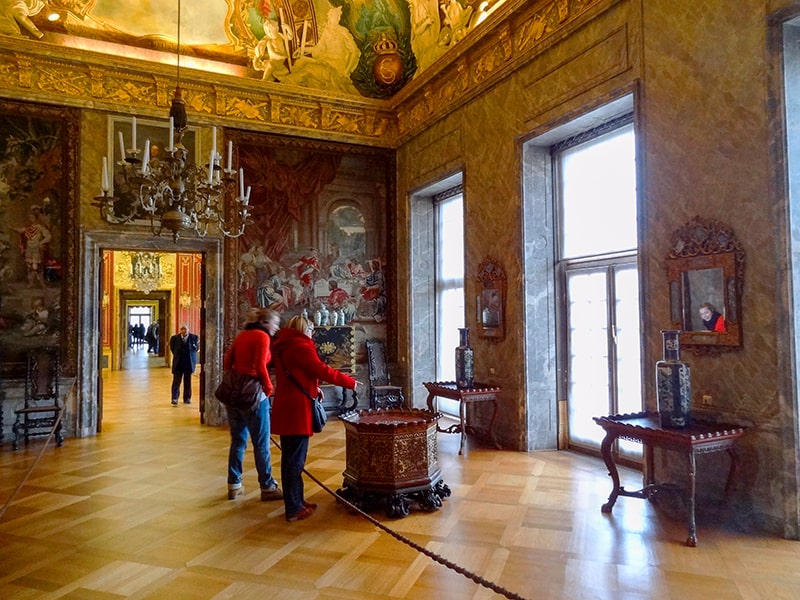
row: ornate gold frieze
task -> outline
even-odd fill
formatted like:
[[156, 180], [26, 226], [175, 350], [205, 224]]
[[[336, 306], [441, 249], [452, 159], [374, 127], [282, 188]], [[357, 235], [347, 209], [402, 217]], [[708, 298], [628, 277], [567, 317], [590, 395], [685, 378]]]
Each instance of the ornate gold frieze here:
[[458, 104], [466, 101], [492, 82], [530, 61], [538, 50], [546, 48], [555, 35], [585, 16], [590, 9], [609, 0], [547, 0], [549, 1], [519, 3], [511, 7], [474, 43], [458, 55], [454, 54], [449, 64], [440, 68], [434, 77], [429, 73], [425, 73], [424, 81], [413, 82], [393, 99], [397, 114], [398, 144], [419, 132], [452, 110]]
[[[276, 125], [282, 133], [293, 133], [309, 137], [334, 137], [341, 140], [369, 145], [389, 146], [394, 132], [392, 113], [379, 102], [356, 98], [336, 97], [322, 92], [308, 91], [298, 94], [296, 88], [212, 74], [196, 72], [184, 74], [180, 83], [191, 122], [193, 114], [228, 126], [264, 130]], [[97, 53], [70, 49], [57, 58], [47, 54], [53, 49], [35, 43], [0, 36], [0, 96], [126, 113], [155, 114], [163, 107], [165, 118], [176, 83], [170, 66], [132, 60], [122, 63]]]

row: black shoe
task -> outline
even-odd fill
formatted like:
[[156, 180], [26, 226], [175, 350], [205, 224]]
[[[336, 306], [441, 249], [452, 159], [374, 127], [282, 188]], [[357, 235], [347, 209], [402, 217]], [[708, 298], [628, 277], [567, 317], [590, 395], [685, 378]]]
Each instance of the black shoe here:
[[191, 404], [191, 401], [189, 400], [184, 400], [183, 403], [186, 404]]
[[171, 402], [171, 403], [173, 406], [177, 406], [178, 405], [178, 401], [175, 399], [174, 398]]

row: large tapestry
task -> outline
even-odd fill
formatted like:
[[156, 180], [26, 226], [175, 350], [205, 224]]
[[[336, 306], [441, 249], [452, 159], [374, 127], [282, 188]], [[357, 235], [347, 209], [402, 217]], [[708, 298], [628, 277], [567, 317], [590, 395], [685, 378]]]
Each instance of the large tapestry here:
[[305, 313], [319, 325], [336, 326], [349, 325], [356, 321], [382, 322], [387, 315], [386, 216], [394, 189], [392, 176], [394, 160], [391, 151], [339, 144], [309, 141], [234, 131], [230, 133], [238, 153], [239, 164], [244, 170], [246, 186], [251, 187], [252, 222], [242, 237], [231, 243], [235, 249], [230, 259], [237, 278], [230, 287], [236, 288], [237, 322], [231, 324], [234, 331], [243, 322], [249, 309], [255, 306], [270, 307], [280, 312], [284, 321], [293, 315]]
[[19, 103], [0, 101], [0, 378], [24, 377], [25, 354], [32, 348], [44, 346], [61, 346], [63, 371], [68, 375], [74, 371], [77, 333], [74, 315], [75, 303], [73, 275], [75, 245], [76, 163], [78, 132], [77, 111]]

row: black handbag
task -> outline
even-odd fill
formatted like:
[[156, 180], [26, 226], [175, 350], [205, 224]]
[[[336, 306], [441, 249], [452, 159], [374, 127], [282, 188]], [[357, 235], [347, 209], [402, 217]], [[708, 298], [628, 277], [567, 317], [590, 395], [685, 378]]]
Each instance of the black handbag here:
[[256, 410], [259, 404], [262, 388], [259, 379], [247, 374], [241, 374], [232, 369], [224, 371], [221, 382], [215, 391], [215, 397], [224, 405], [228, 407], [247, 412], [252, 412]]
[[321, 433], [327, 421], [327, 413], [322, 403], [322, 398], [323, 396], [321, 391], [318, 391], [317, 398], [313, 398], [296, 380], [286, 368], [285, 372], [287, 376], [309, 399], [311, 403], [312, 427], [312, 431], [315, 433]]
[[320, 433], [327, 422], [327, 413], [322, 403], [322, 394], [320, 391], [316, 399], [311, 399], [312, 407], [312, 431], [315, 433]]

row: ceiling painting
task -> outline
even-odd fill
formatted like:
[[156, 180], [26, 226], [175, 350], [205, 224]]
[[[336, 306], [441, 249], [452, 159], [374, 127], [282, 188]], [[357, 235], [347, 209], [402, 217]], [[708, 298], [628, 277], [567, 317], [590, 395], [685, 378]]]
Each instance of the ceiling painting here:
[[372, 98], [389, 98], [461, 40], [505, 0], [207, 0], [203, 2], [184, 2], [178, 15], [178, 1], [156, 0], [0, 0], [0, 34], [38, 39], [45, 42], [161, 62], [174, 62], [180, 41], [181, 64], [210, 71]]

